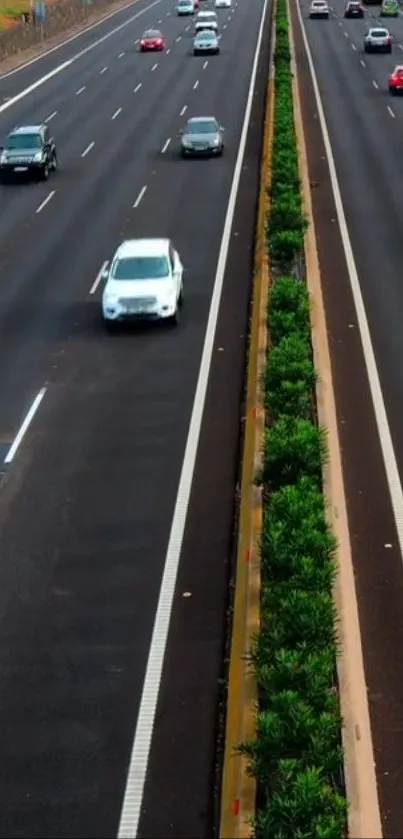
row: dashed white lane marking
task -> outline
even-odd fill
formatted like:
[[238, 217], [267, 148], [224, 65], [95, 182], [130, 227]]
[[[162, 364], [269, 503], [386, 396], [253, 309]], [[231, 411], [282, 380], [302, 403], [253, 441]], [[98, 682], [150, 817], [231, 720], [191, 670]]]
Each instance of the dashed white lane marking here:
[[356, 46], [355, 44], [351, 44], [351, 48], [355, 51], [356, 51]]
[[344, 34], [346, 38], [349, 38], [349, 33], [345, 31], [344, 30]]
[[119, 116], [122, 111], [122, 107], [119, 107], [112, 116], [111, 119], [114, 120]]
[[171, 138], [168, 138], [164, 144], [161, 150], [161, 152], [163, 155], [166, 151], [171, 141]]
[[401, 50], [403, 50], [403, 45], [401, 44], [398, 45]]
[[108, 69], [108, 66], [104, 66], [100, 71], [100, 73], [101, 75], [105, 73]]
[[159, 63], [157, 63], [153, 65], [151, 69], [151, 72], [155, 71], [156, 68], [157, 70], [158, 64]]
[[223, 29], [226, 29], [227, 28], [227, 24], [224, 24], [223, 27]]
[[187, 109], [187, 105], [184, 105], [181, 110], [180, 112], [180, 116], [183, 116], [185, 113]]
[[49, 123], [57, 114], [58, 113], [56, 109], [55, 111], [50, 114], [45, 120], [45, 123]]
[[138, 83], [134, 89], [134, 93], [138, 92], [142, 86], [142, 82], [141, 82], [139, 83]]
[[123, 57], [125, 54], [124, 50], [123, 52], [121, 52], [118, 56], [119, 59]]
[[179, 42], [181, 40], [181, 36], [179, 36], [181, 35], [177, 36], [176, 41]]
[[102, 265], [89, 292], [91, 295], [94, 294], [103, 276], [104, 272], [107, 268], [109, 264], [109, 260], [106, 260]]
[[47, 387], [43, 387], [37, 394], [28, 411], [16, 436], [4, 460], [5, 465], [11, 463], [28, 429], [45, 395], [47, 391]]
[[87, 156], [90, 151], [91, 151], [95, 144], [95, 143], [96, 142], [92, 141], [83, 152], [81, 156], [83, 158]]
[[196, 80], [193, 86], [194, 91], [196, 88], [197, 90], [198, 84], [199, 86], [199, 81], [197, 80]]
[[133, 208], [137, 208], [142, 200], [147, 189], [147, 185], [143, 186], [138, 195], [133, 205]]
[[42, 202], [39, 206], [36, 211], [36, 214], [40, 213], [44, 208], [50, 201], [54, 195], [56, 190], [52, 190]]
[[379, 87], [378, 83], [374, 80], [372, 80], [372, 83], [375, 89], [379, 89]]
[[387, 106], [387, 109], [389, 113], [392, 118], [395, 118], [395, 114], [391, 107], [389, 106]]
[[205, 70], [208, 65], [208, 60], [206, 60], [203, 65], [202, 69]]
[[166, 55], [168, 55], [170, 52], [171, 51], [169, 47], [166, 51]]
[[86, 89], [86, 85], [84, 85], [76, 91], [76, 95], [78, 96], [82, 94]]
[[162, 24], [162, 19], [159, 19], [158, 22], [158, 24]]
[[365, 68], [366, 66], [366, 64], [361, 58], [360, 62], [361, 66]]

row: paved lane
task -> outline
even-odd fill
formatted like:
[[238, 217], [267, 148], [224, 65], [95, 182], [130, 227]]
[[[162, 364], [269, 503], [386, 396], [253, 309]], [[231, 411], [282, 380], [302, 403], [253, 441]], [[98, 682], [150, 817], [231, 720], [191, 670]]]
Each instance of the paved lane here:
[[[403, 590], [402, 558], [368, 385], [356, 313], [353, 306], [347, 267], [338, 236], [335, 205], [330, 195], [329, 178], [323, 146], [317, 135], [317, 115], [300, 38], [298, 42], [299, 69], [304, 93], [304, 105], [315, 207], [336, 388], [353, 552], [380, 799], [385, 837], [396, 837], [400, 834], [403, 816], [401, 791], [403, 779], [403, 623], [402, 614]], [[364, 24], [342, 20], [343, 5], [339, 0], [332, 4], [337, 15], [322, 24], [304, 19], [320, 88], [350, 235], [366, 311], [400, 478], [403, 470], [403, 383], [399, 365], [403, 350], [400, 312], [403, 308], [401, 219], [403, 213], [401, 148], [403, 136], [403, 101], [389, 96], [386, 83], [391, 68], [402, 59], [399, 45], [403, 39], [403, 19], [389, 22], [396, 39], [393, 56], [365, 56], [362, 51]], [[304, 1], [302, 8], [306, 19], [309, 8]]]
[[[186, 440], [263, 5], [240, 1], [223, 14], [222, 56], [207, 60], [191, 58], [188, 23], [169, 14], [169, 3], [164, 3], [169, 54], [156, 57], [137, 55], [133, 42], [145, 26], [159, 24], [155, 14], [135, 32], [128, 26], [104, 43], [102, 57], [93, 52], [1, 115], [3, 130], [22, 119], [51, 115], [62, 169], [48, 184], [1, 189], [0, 230], [0, 439], [5, 452], [36, 394], [45, 386], [46, 393], [25, 439], [2, 482], [0, 497], [0, 696], [0, 754], [4, 770], [0, 775], [0, 836], [110, 837], [116, 834], [171, 522]], [[185, 305], [179, 330], [149, 329], [109, 337], [102, 331], [99, 315], [100, 287], [90, 293], [100, 268], [123, 236], [171, 235], [187, 268]], [[227, 279], [229, 297], [221, 319], [230, 364], [225, 377], [223, 418], [232, 413], [231, 426], [217, 473], [226, 478], [225, 516], [210, 533], [212, 561], [214, 539], [230, 539], [238, 418], [231, 407], [240, 400], [249, 282], [244, 266], [236, 282]], [[187, 116], [213, 112], [226, 126], [227, 151], [221, 161], [182, 161], [178, 157], [178, 132]], [[223, 542], [215, 547], [220, 556], [213, 623], [197, 639], [198, 654], [204, 650], [206, 668], [213, 648], [209, 674], [212, 696], [204, 695], [205, 712], [213, 722], [222, 643], [227, 554]], [[242, 219], [239, 247], [249, 264], [259, 148], [248, 146], [248, 220]], [[197, 800], [197, 820], [206, 829], [211, 766], [204, 765], [203, 802]], [[156, 808], [161, 789], [151, 793], [151, 807]], [[186, 556], [186, 568], [192, 571], [196, 559]], [[43, 211], [36, 210], [54, 190]], [[214, 759], [214, 742], [205, 754]]]

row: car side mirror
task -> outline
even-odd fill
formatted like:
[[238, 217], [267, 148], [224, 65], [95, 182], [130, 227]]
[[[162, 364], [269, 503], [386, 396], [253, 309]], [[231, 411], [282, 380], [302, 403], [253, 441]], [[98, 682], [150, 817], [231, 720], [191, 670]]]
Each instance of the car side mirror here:
[[220, 126], [220, 131], [224, 133], [226, 129], [224, 128], [226, 127]]

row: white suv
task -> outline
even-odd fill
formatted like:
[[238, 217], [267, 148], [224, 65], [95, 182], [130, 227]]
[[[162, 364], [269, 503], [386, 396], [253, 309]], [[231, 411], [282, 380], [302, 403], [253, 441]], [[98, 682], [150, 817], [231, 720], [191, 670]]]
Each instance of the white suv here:
[[195, 24], [195, 28], [197, 32], [204, 30], [212, 30], [217, 32], [218, 28], [217, 17], [216, 13], [211, 11], [201, 11], [197, 13]]
[[312, 0], [310, 5], [309, 16], [311, 18], [329, 18], [329, 8], [328, 3], [324, 0]]

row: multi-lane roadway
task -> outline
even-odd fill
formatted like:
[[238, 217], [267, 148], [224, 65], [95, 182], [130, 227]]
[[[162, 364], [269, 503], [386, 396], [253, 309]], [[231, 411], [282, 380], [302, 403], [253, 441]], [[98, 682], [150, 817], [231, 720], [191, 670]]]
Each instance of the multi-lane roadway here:
[[[0, 135], [19, 123], [48, 121], [57, 143], [60, 170], [47, 183], [5, 186], [0, 191], [0, 600], [0, 837], [107, 837], [120, 836], [201, 837], [212, 832], [228, 582], [230, 574], [244, 367], [264, 89], [266, 84], [270, 2], [233, 0], [232, 9], [219, 11], [222, 55], [205, 59], [192, 57], [192, 21], [175, 16], [173, 0], [138, 1], [91, 31], [23, 69], [0, 78]], [[99, 272], [124, 237], [171, 236], [185, 264], [185, 306], [178, 330], [154, 327], [109, 336], [101, 329]], [[213, 115], [226, 127], [226, 152], [221, 160], [181, 161], [178, 134], [188, 116]], [[166, 36], [166, 53], [141, 56], [136, 48], [143, 30], [158, 26]]]
[[[309, 3], [303, 0], [300, 7], [293, 6], [297, 61], [307, 141], [311, 184], [328, 324], [346, 483], [348, 507], [380, 801], [385, 838], [401, 836], [403, 821], [403, 580], [402, 554], [403, 536], [403, 498], [401, 488], [403, 473], [403, 328], [403, 234], [403, 98], [389, 96], [388, 78], [395, 65], [403, 63], [403, 17], [379, 20], [379, 7], [366, 7], [364, 20], [344, 20], [344, 0], [332, 0], [329, 21], [309, 20]], [[393, 37], [392, 55], [364, 54], [364, 34], [374, 24], [387, 25]], [[302, 31], [306, 36], [320, 97], [316, 102]], [[321, 101], [325, 120], [326, 146], [320, 132], [322, 120]]]

